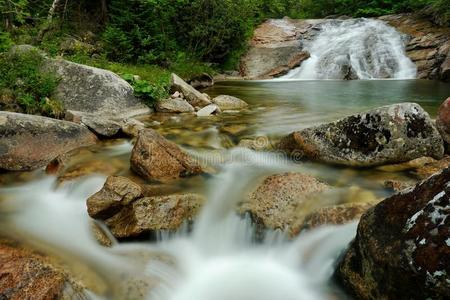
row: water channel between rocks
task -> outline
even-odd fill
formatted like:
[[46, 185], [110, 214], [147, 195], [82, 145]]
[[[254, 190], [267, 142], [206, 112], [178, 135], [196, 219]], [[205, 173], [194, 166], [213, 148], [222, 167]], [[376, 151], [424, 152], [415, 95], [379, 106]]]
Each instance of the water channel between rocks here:
[[[46, 252], [55, 254], [69, 265], [91, 292], [92, 299], [171, 299], [175, 300], [278, 299], [346, 299], [328, 281], [333, 262], [355, 234], [356, 224], [318, 229], [290, 241], [278, 232], [268, 232], [262, 241], [255, 241], [250, 220], [238, 218], [233, 207], [267, 175], [292, 171], [312, 175], [336, 188], [326, 199], [318, 199], [317, 207], [335, 204], [381, 199], [392, 193], [383, 186], [385, 180], [407, 180], [415, 175], [407, 172], [339, 167], [309, 162], [295, 162], [272, 150], [279, 138], [295, 130], [334, 120], [353, 113], [384, 105], [402, 102], [414, 102], [420, 104], [433, 118], [439, 105], [450, 93], [450, 84], [417, 80], [387, 80], [331, 81], [232, 81], [220, 82], [205, 91], [212, 97], [222, 94], [234, 95], [249, 103], [249, 109], [238, 112], [226, 112], [216, 116], [201, 118], [191, 115], [155, 114], [139, 118], [149, 127], [155, 129], [196, 157], [211, 170], [210, 174], [153, 186], [155, 193], [163, 194], [181, 191], [200, 193], [206, 197], [207, 204], [189, 234], [186, 228], [175, 234], [162, 232], [146, 241], [118, 244], [109, 249], [99, 246], [90, 233], [90, 221], [86, 211], [86, 199], [101, 188], [107, 175], [123, 175], [145, 183], [128, 169], [132, 142], [125, 139], [105, 141], [91, 148], [79, 150], [68, 162], [63, 175], [56, 179], [42, 170], [26, 173], [0, 173], [0, 232], [33, 244]], [[236, 147], [251, 142], [253, 150]]]

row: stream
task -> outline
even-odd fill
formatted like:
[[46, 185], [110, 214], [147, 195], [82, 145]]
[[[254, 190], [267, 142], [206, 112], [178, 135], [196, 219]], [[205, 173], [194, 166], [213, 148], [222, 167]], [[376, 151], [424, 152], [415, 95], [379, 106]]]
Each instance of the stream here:
[[[40, 170], [32, 172], [0, 174], [0, 233], [11, 236], [63, 260], [89, 290], [87, 297], [94, 299], [204, 300], [254, 299], [259, 300], [286, 299], [348, 299], [330, 280], [334, 262], [356, 234], [356, 224], [318, 228], [290, 240], [282, 231], [267, 231], [262, 238], [256, 238], [255, 229], [250, 219], [236, 215], [235, 206], [263, 178], [271, 174], [293, 171], [312, 175], [336, 188], [336, 193], [318, 201], [317, 207], [343, 203], [382, 199], [392, 192], [384, 188], [383, 181], [390, 179], [407, 179], [414, 175], [404, 172], [387, 172], [377, 169], [358, 169], [330, 166], [318, 163], [294, 161], [277, 152], [267, 151], [283, 136], [293, 131], [379, 106], [401, 102], [417, 102], [434, 117], [440, 103], [450, 94], [450, 84], [417, 80], [305, 81], [286, 80], [282, 81], [230, 81], [220, 82], [204, 91], [212, 96], [227, 94], [238, 97], [249, 103], [249, 109], [241, 112], [227, 112], [207, 118], [199, 118], [191, 114], [176, 115], [158, 114], [141, 117], [142, 121], [182, 147], [214, 171], [210, 175], [193, 177], [159, 185], [155, 189], [164, 193], [181, 191], [199, 193], [206, 197], [207, 203], [193, 226], [185, 226], [177, 232], [160, 232], [148, 239], [118, 244], [114, 239], [112, 248], [101, 247], [91, 232], [91, 221], [86, 211], [86, 199], [101, 188], [107, 175], [120, 175], [129, 177], [138, 182], [144, 181], [129, 170], [129, 160], [132, 144], [128, 139], [106, 140], [91, 148], [78, 150], [69, 160], [63, 174], [57, 178]], [[256, 151], [237, 146], [241, 140], [255, 141]]]

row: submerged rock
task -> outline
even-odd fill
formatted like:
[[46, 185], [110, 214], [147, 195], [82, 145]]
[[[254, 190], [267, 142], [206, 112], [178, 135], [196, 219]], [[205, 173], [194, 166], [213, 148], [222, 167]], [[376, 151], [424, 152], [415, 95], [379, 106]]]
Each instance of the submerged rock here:
[[228, 110], [237, 110], [246, 108], [248, 105], [246, 102], [236, 97], [231, 96], [227, 95], [221, 95], [216, 97], [211, 101], [215, 104], [223, 111]]
[[194, 194], [175, 194], [146, 197], [149, 193], [144, 188], [127, 178], [110, 176], [101, 190], [87, 199], [88, 212], [91, 217], [97, 219], [103, 220], [116, 238], [120, 238], [137, 237], [143, 234], [153, 233], [162, 230], [176, 230], [184, 223], [192, 220], [205, 200], [201, 196]]
[[356, 237], [340, 263], [336, 272], [338, 279], [359, 299], [447, 299], [450, 294], [450, 253], [449, 249], [450, 226], [450, 167], [410, 189], [397, 194], [381, 202], [362, 216]]
[[34, 170], [45, 166], [51, 161], [57, 157], [74, 149], [95, 144], [97, 141], [96, 137], [84, 126], [68, 122], [37, 116], [6, 112], [0, 112], [0, 169], [16, 171]]
[[403, 103], [378, 108], [367, 112], [350, 116], [334, 122], [304, 129], [293, 133], [282, 139], [278, 147], [296, 158], [301, 157], [333, 164], [365, 167], [404, 162], [425, 156], [429, 156], [438, 159], [442, 158], [444, 153], [443, 141], [429, 116], [419, 105], [412, 103]]
[[146, 179], [160, 181], [201, 174], [203, 171], [196, 161], [183, 151], [174, 143], [166, 139], [152, 129], [146, 129], [140, 131], [135, 145], [132, 151], [131, 158], [131, 169]]
[[436, 122], [437, 127], [442, 136], [444, 140], [447, 144], [450, 144], [450, 97], [443, 102], [439, 108], [438, 114]]
[[285, 173], [283, 174], [278, 174], [267, 177], [255, 191], [251, 194], [247, 200], [242, 203], [239, 209], [242, 213], [249, 213], [255, 222], [265, 227], [265, 228], [298, 231], [297, 229], [292, 228], [293, 224], [304, 217], [308, 214], [306, 210], [300, 214], [297, 213], [303, 210], [304, 207], [309, 205], [316, 200], [319, 194], [327, 190], [329, 186], [308, 175], [297, 173]]
[[185, 100], [181, 98], [173, 98], [161, 101], [160, 101], [155, 104], [155, 107], [156, 111], [160, 112], [173, 113], [183, 113], [194, 112], [195, 110], [193, 106], [191, 105]]
[[175, 74], [171, 74], [171, 92], [173, 93], [177, 92], [182, 93], [187, 101], [194, 107], [204, 107], [212, 103], [204, 94], [203, 94], [188, 84]]
[[0, 299], [18, 300], [31, 299], [36, 300], [59, 299], [89, 299], [83, 288], [77, 283], [66, 273], [50, 264], [49, 259], [43, 255], [31, 250], [25, 248], [12, 241], [0, 238]]

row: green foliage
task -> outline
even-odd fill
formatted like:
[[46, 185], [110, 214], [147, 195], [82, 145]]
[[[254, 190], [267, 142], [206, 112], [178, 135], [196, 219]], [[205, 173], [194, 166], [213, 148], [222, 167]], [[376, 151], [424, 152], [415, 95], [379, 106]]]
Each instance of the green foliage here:
[[146, 104], [150, 106], [156, 102], [164, 98], [168, 98], [168, 91], [167, 86], [165, 82], [161, 81], [155, 83], [151, 83], [145, 80], [140, 79], [135, 76], [131, 74], [123, 74], [122, 78], [129, 82], [133, 87], [135, 95], [139, 98], [143, 100]]
[[0, 53], [8, 50], [12, 47], [13, 43], [10, 37], [9, 33], [0, 31]]
[[8, 98], [8, 103], [14, 103], [27, 113], [34, 114], [40, 114], [49, 116], [58, 117], [62, 111], [61, 107], [57, 102], [53, 101], [49, 98], [58, 84], [58, 80], [54, 75], [41, 71], [43, 60], [42, 56], [36, 51], [10, 51], [0, 55], [0, 93], [3, 98]]

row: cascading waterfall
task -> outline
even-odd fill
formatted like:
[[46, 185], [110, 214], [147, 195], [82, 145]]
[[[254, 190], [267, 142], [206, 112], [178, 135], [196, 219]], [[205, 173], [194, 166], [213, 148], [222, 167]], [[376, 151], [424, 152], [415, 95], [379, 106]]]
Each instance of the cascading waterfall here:
[[[139, 299], [124, 282], [149, 282], [151, 287], [145, 300], [228, 300], [232, 299], [263, 300], [283, 299], [288, 300], [312, 300], [329, 299], [331, 291], [328, 282], [336, 258], [355, 235], [356, 224], [326, 227], [303, 234], [293, 241], [287, 240], [282, 232], [267, 232], [262, 242], [255, 242], [254, 229], [249, 219], [240, 217], [234, 212], [236, 203], [243, 197], [249, 184], [261, 175], [261, 170], [268, 173], [289, 169], [291, 162], [276, 155], [260, 153], [246, 149], [235, 148], [227, 153], [235, 159], [232, 163], [220, 164], [221, 173], [212, 180], [208, 197], [209, 201], [195, 223], [193, 233], [182, 230], [174, 235], [163, 235], [158, 243], [136, 243], [116, 244], [110, 249], [99, 246], [90, 233], [85, 204], [87, 196], [98, 190], [104, 181], [104, 177], [90, 177], [76, 181], [68, 186], [55, 188], [55, 179], [50, 177], [24, 186], [0, 190], [6, 197], [2, 205], [10, 208], [2, 220], [6, 222], [2, 229], [6, 232], [17, 231], [27, 234], [38, 241], [52, 246], [53, 251], [67, 253], [94, 269], [109, 285], [108, 293], [100, 295], [88, 294], [88, 299]], [[159, 257], [163, 255], [167, 260], [151, 259], [146, 263], [133, 263], [132, 256], [145, 252]]]
[[378, 20], [364, 19], [336, 20], [324, 23], [321, 27], [321, 32], [311, 41], [305, 43], [305, 49], [312, 55], [301, 66], [293, 70], [283, 77], [283, 79], [382, 79], [386, 78], [403, 79], [416, 79], [416, 65], [405, 55], [405, 44], [400, 33], [393, 28]]

